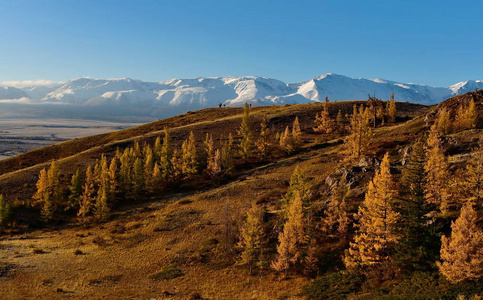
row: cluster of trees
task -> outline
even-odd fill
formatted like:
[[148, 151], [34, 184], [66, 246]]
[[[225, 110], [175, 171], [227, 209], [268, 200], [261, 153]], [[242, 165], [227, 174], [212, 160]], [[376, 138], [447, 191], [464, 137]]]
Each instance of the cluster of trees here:
[[316, 245], [312, 241], [310, 232], [312, 231], [310, 222], [308, 222], [308, 216], [311, 212], [310, 209], [310, 189], [307, 182], [297, 167], [291, 176], [290, 185], [286, 193], [283, 198], [282, 209], [281, 213], [283, 226], [278, 236], [277, 257], [270, 264], [268, 253], [269, 243], [268, 245], [265, 218], [266, 212], [264, 208], [253, 204], [247, 214], [246, 220], [240, 230], [240, 240], [239, 245], [242, 250], [240, 263], [248, 266], [251, 274], [256, 266], [261, 269], [269, 265], [276, 271], [282, 272], [287, 276], [289, 270], [303, 268], [307, 270], [315, 269], [316, 261], [314, 249]]
[[[364, 200], [354, 216], [351, 212], [347, 200], [352, 192], [344, 174], [328, 194], [322, 216], [318, 217], [311, 206], [311, 191], [298, 168], [293, 172], [289, 188], [282, 200], [280, 216], [282, 223], [276, 247], [277, 256], [271, 257], [271, 268], [287, 276], [290, 271], [310, 273], [317, 269], [317, 254], [322, 246], [320, 241], [332, 238], [350, 241], [342, 259], [346, 269], [357, 271], [377, 271], [378, 276], [392, 276], [397, 272], [431, 271], [438, 270], [452, 283], [483, 278], [483, 232], [479, 213], [483, 208], [483, 143], [474, 151], [464, 167], [456, 171], [452, 171], [443, 150], [441, 136], [447, 132], [441, 125], [445, 117], [444, 109], [429, 130], [426, 140], [414, 142], [406, 156], [399, 182], [395, 182], [391, 169], [389, 154], [385, 155], [376, 174], [368, 186]], [[240, 232], [241, 263], [248, 265], [251, 273], [255, 266], [266, 265], [267, 256], [266, 231], [263, 208], [253, 205]], [[363, 153], [368, 144], [361, 144], [371, 138], [369, 108], [355, 107], [350, 124], [347, 146], [355, 156]], [[452, 128], [474, 129], [477, 119], [472, 102], [460, 109], [454, 121], [450, 122]], [[451, 225], [451, 235], [441, 236], [444, 231], [443, 224], [459, 215]], [[457, 173], [456, 177], [451, 176], [453, 172]], [[351, 232], [352, 224], [355, 230]]]
[[293, 123], [291, 130], [289, 126], [286, 127], [285, 131], [281, 132], [282, 133], [277, 133], [276, 138], [279, 141], [280, 149], [289, 154], [294, 152], [295, 150], [299, 149], [302, 143], [302, 134], [298, 117], [296, 117]]
[[[396, 103], [394, 97], [394, 93], [391, 94], [391, 99], [385, 103], [375, 97], [369, 96], [368, 105], [362, 105], [358, 109], [355, 105], [352, 117], [353, 119], [355, 113], [364, 114], [364, 125], [367, 121], [367, 127], [372, 123], [374, 128], [379, 124], [384, 124], [387, 122], [392, 123], [396, 122]], [[314, 132], [326, 134], [333, 133], [344, 133], [348, 130], [345, 126], [345, 119], [349, 118], [348, 114], [344, 117], [340, 109], [334, 120], [330, 115], [328, 107], [329, 98], [326, 97], [321, 114], [317, 113], [315, 117], [315, 122], [316, 126], [313, 128]], [[355, 125], [351, 119], [349, 130], [354, 128]]]
[[[443, 134], [447, 134], [475, 128], [477, 119], [476, 104], [472, 98], [469, 102], [465, 103], [460, 103], [456, 112], [451, 112], [448, 108], [444, 107], [439, 110], [438, 116], [438, 120], [436, 124], [438, 131]], [[454, 115], [454, 118], [451, 118], [450, 115]]]
[[366, 155], [369, 146], [372, 140], [373, 135], [372, 128], [374, 128], [379, 124], [392, 123], [396, 122], [396, 105], [394, 97], [394, 93], [392, 93], [391, 98], [384, 107], [384, 102], [374, 97], [370, 96], [366, 104], [362, 104], [358, 106], [354, 103], [352, 116], [347, 115], [343, 116], [341, 110], [339, 110], [334, 120], [330, 115], [328, 105], [329, 101], [327, 97], [323, 105], [323, 109], [320, 114], [316, 114], [314, 132], [325, 134], [336, 133], [342, 134], [347, 133], [345, 140], [346, 148], [348, 153], [347, 160], [356, 160]]
[[108, 218], [112, 207], [121, 201], [128, 199], [141, 199], [149, 195], [155, 194], [203, 176], [215, 181], [234, 172], [237, 163], [245, 163], [255, 160], [264, 160], [275, 151], [273, 146], [278, 144], [283, 151], [290, 154], [302, 145], [302, 134], [298, 117], [294, 120], [292, 130], [287, 129], [274, 141], [265, 115], [260, 125], [260, 129], [257, 139], [250, 123], [249, 105], [245, 105], [241, 123], [237, 131], [238, 136], [237, 145], [232, 133], [225, 139], [220, 138], [217, 146], [212, 134], [207, 134], [201, 144], [197, 142], [193, 131], [179, 148], [174, 145], [169, 130], [165, 127], [163, 136], [156, 139], [154, 145], [134, 143], [133, 147], [128, 147], [123, 150], [118, 149], [111, 158], [104, 155], [92, 166], [76, 170], [68, 185], [60, 180], [61, 176], [57, 161], [52, 161], [49, 169], [45, 168], [40, 171], [37, 186], [37, 190], [33, 197], [33, 205], [39, 207], [41, 212], [41, 219], [45, 222], [51, 221], [57, 213], [68, 210], [75, 211], [82, 223], [92, 218], [102, 222]]
[[137, 141], [132, 147], [127, 147], [122, 152], [119, 148], [110, 160], [104, 155], [92, 166], [88, 166], [83, 170], [78, 169], [72, 176], [68, 189], [61, 184], [57, 162], [53, 161], [49, 169], [41, 169], [37, 185], [37, 191], [33, 197], [35, 203], [40, 205], [42, 219], [47, 222], [51, 220], [55, 212], [64, 209], [73, 209], [77, 211], [77, 216], [84, 222], [91, 216], [100, 221], [106, 220], [109, 216], [110, 208], [121, 200], [130, 199], [139, 199], [151, 194], [156, 193], [190, 180], [195, 176], [204, 173], [213, 178], [221, 176], [223, 172], [229, 172], [234, 167], [233, 138], [230, 134], [228, 141], [223, 142], [219, 148], [215, 149], [213, 137], [207, 134], [202, 147], [197, 147], [193, 131], [182, 144], [180, 148], [175, 148], [172, 144], [169, 130], [165, 127], [163, 139], [157, 138], [153, 147], [149, 144], [140, 145]]
[[[414, 144], [404, 167], [398, 188], [391, 175], [388, 154], [384, 157], [379, 170], [370, 184], [357, 216], [357, 230], [344, 257], [345, 266], [350, 269], [378, 268], [383, 270], [400, 268], [407, 271], [430, 270], [437, 265], [441, 273], [452, 282], [481, 278], [483, 274], [483, 245], [482, 232], [477, 223], [477, 213], [481, 208], [483, 181], [483, 144], [476, 150], [456, 178], [452, 180], [449, 164], [443, 150], [440, 137], [446, 133], [445, 129], [440, 127], [446, 117], [444, 109], [431, 127], [425, 143], [419, 141]], [[439, 238], [440, 224], [458, 213], [461, 209], [460, 216], [452, 225], [452, 236]], [[475, 128], [477, 118], [472, 114], [473, 109], [470, 104], [460, 115], [470, 116], [470, 120], [463, 118], [466, 129]]]

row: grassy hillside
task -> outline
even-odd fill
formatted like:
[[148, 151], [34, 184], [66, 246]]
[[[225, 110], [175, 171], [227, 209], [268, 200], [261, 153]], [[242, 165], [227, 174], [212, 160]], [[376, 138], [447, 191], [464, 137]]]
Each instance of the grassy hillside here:
[[[133, 145], [134, 141], [141, 143], [147, 142], [152, 144], [156, 138], [161, 135], [164, 127], [168, 127], [172, 132], [174, 142], [179, 145], [193, 131], [199, 143], [208, 132], [219, 139], [226, 138], [230, 132], [235, 135], [241, 119], [242, 108], [229, 108], [225, 107], [201, 110], [162, 120], [137, 127], [110, 133], [87, 137], [73, 140], [42, 148], [7, 159], [0, 161], [0, 191], [9, 189], [5, 196], [11, 200], [17, 198], [22, 199], [33, 195], [38, 174], [41, 169], [48, 166], [52, 160], [59, 160], [60, 167], [65, 174], [72, 174], [78, 166], [83, 166], [91, 164], [103, 154], [112, 155], [118, 148], [123, 149]], [[250, 125], [257, 129], [264, 115], [267, 115], [272, 132], [282, 131], [293, 122], [295, 116], [299, 116], [303, 131], [307, 134], [304, 138], [308, 144], [313, 142], [321, 136], [315, 135], [311, 129], [314, 125], [315, 114], [322, 110], [322, 104], [311, 104], [261, 107], [254, 107], [251, 111]], [[420, 115], [428, 108], [422, 105], [406, 103], [398, 103], [399, 118], [404, 119]], [[351, 114], [353, 104], [359, 104], [364, 102], [351, 101], [330, 103], [330, 112], [335, 115], [339, 109], [345, 114]], [[335, 138], [335, 135], [323, 138]]]
[[[447, 135], [443, 139], [443, 145], [452, 167], [452, 174], [456, 174], [481, 138], [483, 95], [482, 91], [453, 98], [434, 108], [408, 103], [397, 103], [397, 123], [380, 126], [374, 130], [374, 138], [367, 152], [367, 158], [356, 161], [347, 161], [347, 151], [341, 133], [317, 134], [312, 130], [315, 114], [322, 110], [322, 104], [309, 104], [251, 108], [250, 124], [257, 131], [265, 114], [273, 136], [292, 124], [297, 115], [301, 123], [303, 143], [298, 150], [290, 154], [282, 153], [274, 142], [272, 155], [267, 160], [254, 159], [244, 164], [238, 157], [236, 170], [223, 180], [211, 182], [204, 177], [193, 182], [202, 184], [199, 188], [190, 183], [134, 202], [125, 202], [115, 208], [108, 222], [81, 224], [69, 215], [54, 227], [48, 224], [39, 229], [28, 229], [26, 219], [35, 209], [18, 209], [17, 214], [24, 217], [16, 227], [5, 229], [0, 241], [0, 294], [3, 299], [59, 299], [68, 298], [83, 299], [118, 298], [151, 299], [299, 299], [308, 295], [318, 299], [342, 299], [351, 292], [355, 299], [395, 299], [417, 285], [435, 284], [434, 290], [443, 290], [454, 296], [460, 291], [438, 277], [408, 277], [404, 274], [381, 280], [352, 278], [330, 296], [326, 293], [344, 279], [334, 279], [344, 267], [341, 258], [354, 232], [352, 225], [347, 240], [324, 236], [316, 225], [318, 265], [314, 275], [326, 276], [315, 281], [298, 271], [291, 272], [286, 280], [269, 268], [269, 263], [276, 255], [276, 246], [282, 223], [282, 200], [289, 187], [291, 174], [297, 166], [310, 188], [311, 209], [316, 222], [321, 222], [327, 208], [329, 188], [343, 174], [350, 182], [348, 213], [354, 215], [364, 198], [368, 183], [374, 175], [384, 154], [389, 152], [395, 181], [399, 180], [406, 150], [415, 140], [426, 135], [428, 128], [442, 107], [454, 108], [468, 97], [475, 98], [480, 115], [477, 128]], [[26, 201], [34, 194], [39, 171], [50, 164], [51, 159], [58, 160], [63, 182], [67, 183], [76, 168], [91, 165], [103, 154], [112, 157], [117, 148], [131, 147], [135, 141], [153, 144], [166, 125], [169, 129], [176, 148], [193, 132], [199, 145], [207, 132], [216, 138], [215, 144], [227, 139], [228, 133], [236, 134], [242, 115], [242, 108], [213, 108], [190, 113], [122, 131], [79, 139], [43, 148], [0, 162], [0, 190], [9, 201]], [[267, 265], [251, 277], [245, 266], [240, 265], [239, 230], [252, 203], [267, 209], [265, 216]], [[328, 105], [332, 118], [340, 111], [351, 115], [354, 102], [335, 102]], [[422, 289], [413, 289], [414, 299], [425, 299], [424, 295], [417, 298]], [[331, 287], [318, 288], [331, 280], [335, 280]], [[314, 292], [302, 294], [308, 284]], [[346, 295], [340, 292], [351, 285]], [[444, 220], [447, 225], [454, 216]]]

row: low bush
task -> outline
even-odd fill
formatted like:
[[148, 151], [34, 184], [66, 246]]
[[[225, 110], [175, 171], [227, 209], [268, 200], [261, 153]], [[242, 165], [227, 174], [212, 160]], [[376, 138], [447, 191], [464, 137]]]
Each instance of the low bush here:
[[330, 273], [316, 279], [303, 288], [303, 294], [309, 299], [328, 299], [326, 300], [346, 299], [348, 295], [359, 291], [363, 281], [362, 276], [355, 274], [339, 271], [341, 272]]
[[183, 271], [177, 267], [173, 265], [169, 265], [167, 266], [166, 266], [158, 272], [154, 273], [149, 276], [152, 280], [170, 280], [184, 275]]
[[470, 297], [478, 297], [483, 289], [483, 282], [465, 282], [457, 284], [452, 284], [438, 274], [434, 273], [416, 272], [397, 282], [393, 282], [389, 285], [382, 286], [375, 291], [358, 298], [359, 300], [370, 299], [377, 299], [390, 300], [403, 299], [412, 300], [435, 299], [474, 299]]

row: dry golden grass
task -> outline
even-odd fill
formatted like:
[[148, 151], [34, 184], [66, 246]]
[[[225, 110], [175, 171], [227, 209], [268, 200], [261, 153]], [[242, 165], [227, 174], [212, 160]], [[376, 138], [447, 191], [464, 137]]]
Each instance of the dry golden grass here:
[[[2, 278], [0, 294], [15, 298], [28, 297], [50, 299], [68, 296], [78, 298], [116, 298], [128, 295], [133, 298], [151, 298], [162, 297], [165, 290], [179, 299], [187, 299], [196, 292], [209, 299], [275, 299], [285, 295], [296, 297], [306, 279], [297, 277], [284, 281], [267, 272], [261, 276], [248, 276], [247, 270], [236, 265], [236, 254], [226, 260], [226, 251], [235, 251], [234, 246], [226, 242], [225, 231], [228, 217], [233, 228], [233, 236], [237, 235], [236, 228], [252, 201], [264, 200], [269, 209], [278, 210], [280, 197], [286, 190], [290, 176], [296, 165], [304, 171], [314, 186], [321, 181], [338, 165], [325, 151], [335, 151], [340, 145], [317, 149], [306, 148], [298, 154], [243, 172], [235, 181], [200, 192], [172, 195], [119, 212], [113, 221], [90, 228], [75, 227], [61, 230], [34, 232], [2, 241], [8, 248], [0, 250], [3, 259], [16, 267], [13, 273]], [[153, 280], [149, 277], [167, 266], [175, 266], [182, 270], [184, 275], [168, 280]], [[32, 255], [32, 246], [45, 251], [42, 255]], [[16, 249], [19, 255], [12, 255], [12, 249]], [[309, 140], [306, 145], [311, 146], [313, 141]], [[74, 251], [82, 251], [77, 256]]]

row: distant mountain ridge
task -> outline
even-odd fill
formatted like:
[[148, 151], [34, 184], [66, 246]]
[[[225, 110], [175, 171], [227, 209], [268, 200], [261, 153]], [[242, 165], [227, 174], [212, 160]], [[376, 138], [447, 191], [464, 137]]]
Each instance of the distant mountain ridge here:
[[434, 104], [450, 97], [483, 87], [483, 80], [471, 80], [457, 83], [448, 87], [433, 87], [421, 84], [403, 83], [380, 79], [353, 78], [330, 73], [312, 78], [305, 82], [288, 84], [279, 80], [264, 77], [250, 76], [236, 77], [232, 76], [189, 79], [173, 79], [162, 82], [146, 82], [129, 78], [117, 79], [101, 79], [83, 78], [73, 79], [66, 82], [47, 86], [0, 87], [0, 99], [22, 99], [29, 98], [36, 103], [61, 103], [91, 106], [141, 107], [174, 108], [178, 111], [198, 109], [217, 106], [221, 103], [228, 106], [239, 106], [246, 102], [256, 105], [291, 104], [323, 101], [327, 95], [331, 101], [350, 100], [362, 100], [367, 98], [368, 94], [373, 95], [381, 99], [389, 99], [390, 94], [394, 92], [397, 101], [407, 101], [424, 104]]

